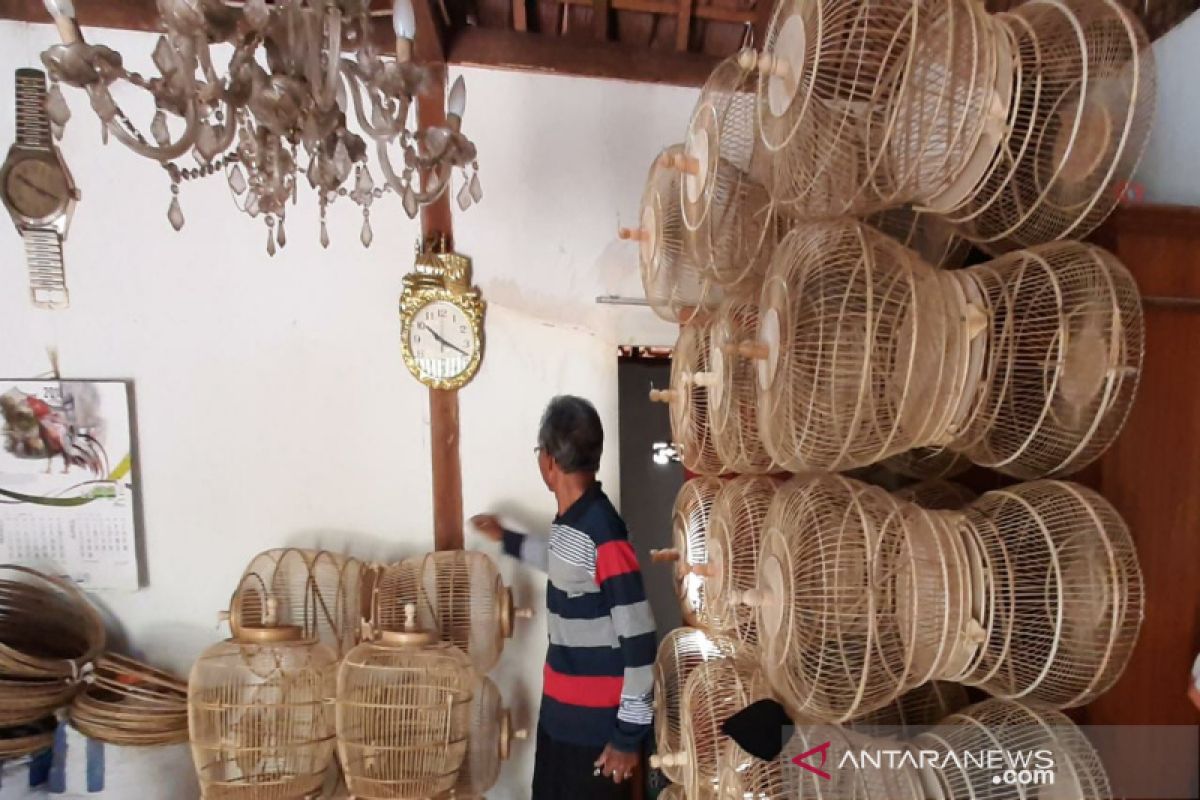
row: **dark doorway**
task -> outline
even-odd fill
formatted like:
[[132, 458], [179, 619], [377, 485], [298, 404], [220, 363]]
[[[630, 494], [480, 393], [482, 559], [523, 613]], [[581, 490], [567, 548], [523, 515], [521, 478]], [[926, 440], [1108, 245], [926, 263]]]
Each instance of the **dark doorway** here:
[[682, 466], [661, 449], [672, 442], [667, 405], [649, 401], [650, 387], [666, 388], [670, 381], [670, 362], [668, 358], [623, 357], [619, 360], [619, 424], [621, 512], [630, 530], [632, 540], [642, 566], [647, 594], [657, 621], [660, 638], [681, 623], [681, 612], [674, 593], [671, 565], [650, 562], [649, 550], [672, 547], [672, 509], [683, 480]]

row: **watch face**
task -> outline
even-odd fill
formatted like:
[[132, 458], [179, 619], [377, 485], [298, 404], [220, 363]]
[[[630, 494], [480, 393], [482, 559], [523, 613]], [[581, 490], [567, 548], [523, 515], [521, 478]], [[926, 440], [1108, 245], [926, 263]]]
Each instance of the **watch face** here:
[[434, 301], [418, 310], [413, 319], [408, 333], [411, 352], [421, 372], [427, 377], [444, 380], [452, 379], [460, 375], [468, 369], [478, 344], [471, 322], [461, 308], [452, 303], [444, 301]]
[[34, 220], [43, 220], [63, 210], [67, 204], [70, 192], [66, 177], [58, 165], [50, 161], [34, 158], [25, 158], [13, 164], [5, 176], [4, 193], [12, 207], [19, 215]]

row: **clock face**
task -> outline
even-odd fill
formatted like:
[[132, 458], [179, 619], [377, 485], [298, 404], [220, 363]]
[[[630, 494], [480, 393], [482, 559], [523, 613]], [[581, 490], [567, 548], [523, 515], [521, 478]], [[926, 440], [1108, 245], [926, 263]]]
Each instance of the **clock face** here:
[[452, 303], [440, 300], [431, 302], [419, 309], [413, 317], [408, 332], [410, 351], [423, 377], [441, 380], [452, 380], [465, 372], [470, 365], [478, 344], [471, 321], [460, 307]]
[[32, 220], [42, 220], [54, 215], [66, 206], [70, 191], [65, 176], [56, 164], [36, 158], [25, 158], [14, 164], [5, 177], [3, 191], [18, 214]]

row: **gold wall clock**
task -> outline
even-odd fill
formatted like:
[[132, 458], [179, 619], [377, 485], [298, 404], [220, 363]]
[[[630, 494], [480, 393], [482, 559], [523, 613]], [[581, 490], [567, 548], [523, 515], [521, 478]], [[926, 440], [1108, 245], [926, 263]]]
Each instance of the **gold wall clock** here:
[[471, 261], [468, 257], [446, 252], [423, 252], [417, 256], [413, 272], [406, 276], [400, 303], [403, 359], [411, 374], [425, 385], [435, 389], [456, 390], [463, 387], [474, 377], [480, 366], [484, 344], [483, 327], [485, 304], [476, 288], [470, 286]]

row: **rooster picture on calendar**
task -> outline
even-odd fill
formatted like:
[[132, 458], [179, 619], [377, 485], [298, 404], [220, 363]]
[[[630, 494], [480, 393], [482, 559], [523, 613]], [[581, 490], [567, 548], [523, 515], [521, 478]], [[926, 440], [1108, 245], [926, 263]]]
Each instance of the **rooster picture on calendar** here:
[[105, 420], [101, 412], [99, 395], [94, 384], [63, 382], [56, 387], [50, 387], [39, 396], [13, 386], [0, 394], [0, 412], [3, 418], [3, 450], [18, 459], [45, 459], [47, 473], [59, 465], [64, 474], [76, 469], [82, 469], [99, 478], [108, 473], [108, 460], [104, 445]]

